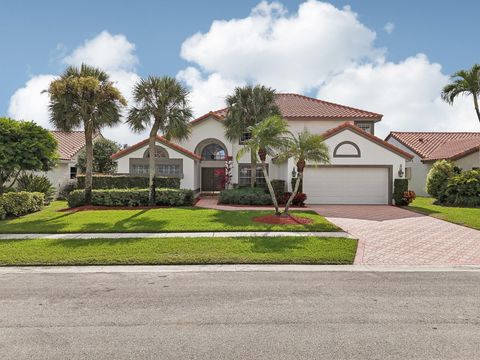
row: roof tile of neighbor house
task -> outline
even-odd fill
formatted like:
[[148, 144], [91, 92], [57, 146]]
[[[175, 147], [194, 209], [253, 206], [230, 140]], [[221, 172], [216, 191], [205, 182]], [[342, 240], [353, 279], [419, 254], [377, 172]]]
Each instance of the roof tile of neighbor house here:
[[[71, 160], [80, 150], [84, 148], [85, 144], [85, 136], [83, 131], [72, 131], [68, 132], [60, 131], [49, 131], [54, 137], [57, 141], [58, 145], [58, 151], [60, 160]], [[94, 138], [100, 134], [95, 134]]]
[[433, 161], [443, 159], [455, 160], [474, 152], [480, 149], [480, 132], [391, 132], [387, 137], [386, 141], [391, 137], [395, 139], [419, 155], [423, 161]]
[[[308, 119], [354, 119], [374, 121], [380, 121], [383, 115], [342, 105], [313, 98], [297, 94], [285, 93], [279, 93], [276, 98], [276, 102], [283, 117], [292, 120], [299, 119], [303, 120]], [[192, 121], [193, 124], [201, 121], [209, 117], [213, 117], [221, 121], [226, 116], [227, 108], [218, 110], [209, 112]]]
[[[174, 143], [166, 139], [162, 136], [157, 135], [157, 140], [166, 146], [196, 160], [201, 160], [200, 156]], [[143, 140], [116, 153], [110, 157], [114, 160], [124, 156], [148, 144], [149, 140], [148, 138]]]
[[390, 150], [407, 159], [412, 159], [413, 155], [403, 150], [372, 134], [363, 130], [357, 126], [349, 122], [346, 122], [338, 126], [329, 130], [322, 134], [325, 140], [333, 136], [346, 129], [348, 129], [376, 143], [381, 146]]

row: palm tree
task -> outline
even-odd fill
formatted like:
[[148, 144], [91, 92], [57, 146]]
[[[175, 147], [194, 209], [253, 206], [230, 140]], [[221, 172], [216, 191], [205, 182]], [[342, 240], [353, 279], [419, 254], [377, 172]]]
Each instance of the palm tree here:
[[474, 107], [479, 121], [480, 123], [480, 112], [478, 102], [478, 98], [480, 94], [480, 64], [474, 64], [471, 69], [458, 71], [451, 76], [452, 82], [444, 87], [441, 95], [443, 100], [451, 105], [459, 94], [465, 95], [472, 95], [473, 97]]
[[71, 66], [66, 69], [62, 75], [51, 83], [47, 91], [50, 96], [49, 110], [51, 123], [58, 129], [65, 131], [70, 131], [75, 128], [83, 127], [85, 134], [86, 167], [85, 172], [85, 200], [86, 204], [91, 204], [92, 188], [93, 150], [93, 135], [104, 127], [110, 127], [120, 123], [122, 107], [127, 105], [126, 100], [110, 80], [108, 76], [103, 70], [83, 64], [79, 68]]
[[[232, 141], [237, 141], [247, 134], [250, 127], [264, 120], [269, 116], [280, 115], [280, 111], [275, 101], [276, 97], [275, 90], [261, 85], [252, 86], [238, 87], [234, 90], [234, 93], [226, 98], [227, 108], [227, 112], [224, 123], [225, 127], [225, 134], [228, 140]], [[255, 187], [256, 173], [256, 154], [251, 153], [251, 187]]]
[[132, 130], [136, 132], [141, 132], [150, 126], [149, 143], [149, 203], [151, 206], [155, 205], [155, 147], [157, 134], [160, 132], [168, 139], [173, 138], [180, 140], [184, 140], [188, 138], [190, 134], [190, 128], [189, 123], [192, 117], [192, 111], [189, 105], [188, 98], [189, 91], [179, 82], [174, 78], [167, 76], [162, 77], [150, 76], [145, 79], [141, 79], [135, 86], [133, 92], [133, 96], [136, 106], [132, 107], [129, 111], [127, 122]]
[[287, 142], [287, 136], [289, 133], [287, 122], [279, 116], [275, 115], [267, 118], [261, 122], [248, 128], [251, 134], [250, 140], [245, 141], [244, 145], [237, 154], [237, 160], [249, 151], [256, 157], [257, 153], [260, 160], [263, 173], [273, 203], [275, 208], [275, 214], [280, 215], [278, 203], [268, 173], [266, 159], [267, 154], [272, 157], [276, 155], [276, 150], [285, 147]]
[[303, 174], [306, 162], [321, 163], [330, 163], [328, 148], [321, 135], [313, 134], [306, 129], [305, 129], [297, 135], [292, 134], [287, 145], [278, 157], [279, 161], [285, 161], [292, 157], [296, 163], [297, 171], [298, 174], [293, 191], [285, 206], [284, 214], [288, 215], [289, 208], [298, 191], [300, 183], [303, 181]]

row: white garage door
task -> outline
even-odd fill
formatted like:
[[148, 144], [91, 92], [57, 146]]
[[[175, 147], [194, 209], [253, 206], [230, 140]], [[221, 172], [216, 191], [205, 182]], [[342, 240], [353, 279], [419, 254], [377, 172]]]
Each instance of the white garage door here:
[[388, 197], [389, 188], [388, 184], [389, 178], [387, 168], [358, 167], [359, 168], [339, 167], [319, 167], [315, 168], [306, 168], [304, 174], [304, 191], [307, 195], [307, 203], [312, 204], [388, 204]]

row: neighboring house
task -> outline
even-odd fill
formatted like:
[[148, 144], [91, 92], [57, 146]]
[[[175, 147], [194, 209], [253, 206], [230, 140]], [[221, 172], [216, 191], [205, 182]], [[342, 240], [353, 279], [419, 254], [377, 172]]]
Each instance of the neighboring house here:
[[[277, 94], [277, 103], [283, 116], [288, 122], [291, 131], [298, 132], [306, 128], [312, 133], [323, 134], [330, 150], [331, 164], [318, 166], [307, 164], [303, 189], [308, 196], [307, 202], [311, 204], [390, 204], [394, 179], [402, 175], [406, 160], [410, 160], [412, 155], [388, 143], [374, 135], [375, 123], [382, 119], [382, 115], [320, 100], [296, 94]], [[222, 178], [225, 171], [226, 163], [231, 160], [231, 183], [247, 187], [250, 182], [250, 154], [246, 154], [237, 163], [236, 156], [238, 151], [242, 146], [242, 139], [233, 143], [226, 139], [223, 123], [226, 109], [210, 112], [191, 122], [191, 137], [186, 141], [173, 143], [158, 135], [157, 140], [157, 174], [161, 176], [177, 176], [181, 178], [181, 187], [195, 190], [198, 193], [222, 190], [223, 185]], [[148, 139], [116, 153], [111, 157], [117, 161], [119, 173], [148, 175]], [[295, 165], [293, 159], [283, 163], [278, 163], [268, 158], [268, 170], [272, 179], [284, 179], [291, 190], [291, 180], [295, 173]], [[255, 175], [258, 182], [264, 181], [259, 167]]]
[[415, 155], [412, 160], [407, 166], [406, 171], [406, 176], [409, 180], [409, 189], [414, 190], [418, 196], [428, 196], [425, 190], [426, 177], [434, 162], [443, 159], [454, 161], [456, 165], [464, 170], [468, 170], [480, 167], [480, 132], [391, 132], [385, 140], [390, 143]]
[[[79, 152], [85, 147], [85, 136], [83, 131], [73, 131], [69, 132], [57, 131], [51, 131], [51, 133], [57, 141], [58, 145], [58, 154], [59, 160], [57, 166], [53, 169], [45, 173], [57, 191], [67, 182], [72, 179], [75, 179], [77, 174], [77, 169], [76, 165]], [[94, 136], [94, 141], [102, 136], [98, 134]]]

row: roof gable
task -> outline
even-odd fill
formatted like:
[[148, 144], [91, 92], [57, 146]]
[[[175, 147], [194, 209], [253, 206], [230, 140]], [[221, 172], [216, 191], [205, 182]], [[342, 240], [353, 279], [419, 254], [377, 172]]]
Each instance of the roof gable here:
[[[81, 150], [85, 147], [85, 135], [84, 131], [73, 131], [67, 132], [54, 130], [50, 132], [56, 140], [58, 144], [57, 150], [59, 155], [60, 160], [70, 160]], [[94, 139], [102, 135], [98, 133], [93, 136]]]
[[[276, 94], [276, 102], [283, 117], [289, 120], [311, 120], [354, 119], [369, 121], [380, 121], [383, 115], [334, 103], [321, 100], [297, 94], [285, 93]], [[193, 125], [206, 119], [212, 117], [218, 120], [223, 120], [227, 112], [227, 108], [209, 112], [196, 119], [191, 122]]]
[[422, 160], [427, 161], [433, 161], [441, 159], [446, 159], [455, 160], [476, 151], [480, 148], [480, 132], [391, 132], [386, 139], [393, 138], [419, 155]]
[[413, 155], [408, 153], [397, 147], [371, 134], [348, 122], [346, 122], [334, 128], [329, 130], [323, 134], [324, 139], [330, 138], [343, 131], [348, 130], [352, 131], [361, 136], [383, 147], [388, 150], [393, 152], [409, 160], [413, 159]]
[[[196, 160], [201, 160], [200, 156], [172, 142], [168, 140], [162, 136], [157, 135], [156, 140], [171, 149], [189, 157]], [[115, 160], [125, 156], [134, 151], [148, 144], [149, 138], [143, 140], [112, 155], [111, 158]]]

